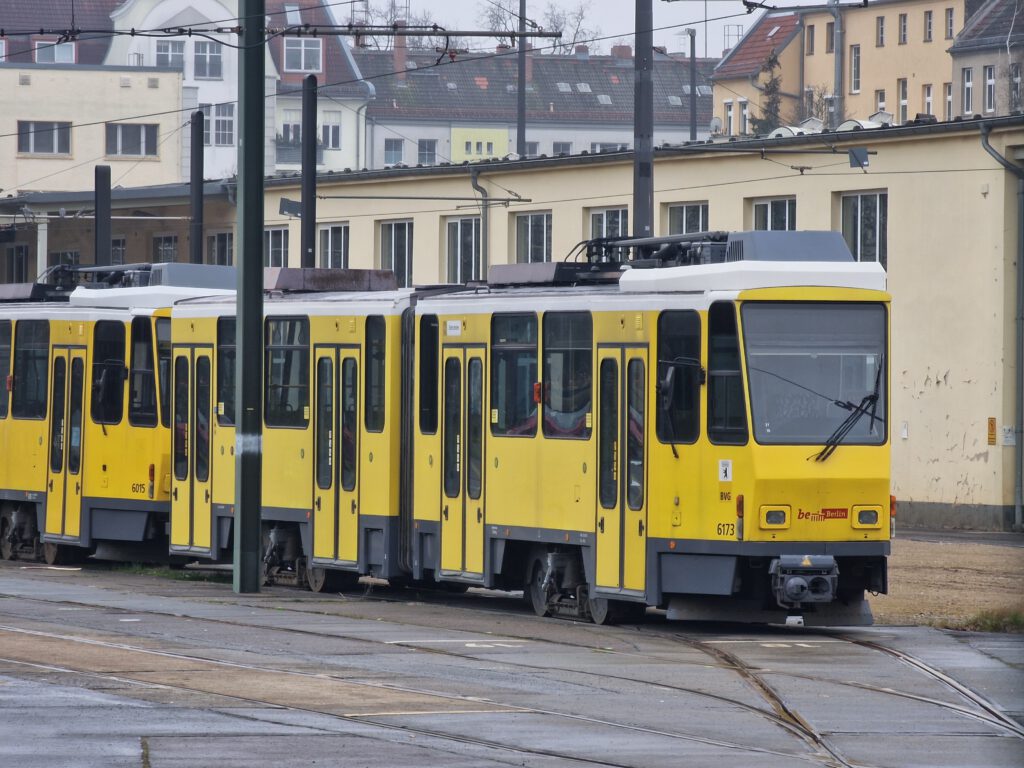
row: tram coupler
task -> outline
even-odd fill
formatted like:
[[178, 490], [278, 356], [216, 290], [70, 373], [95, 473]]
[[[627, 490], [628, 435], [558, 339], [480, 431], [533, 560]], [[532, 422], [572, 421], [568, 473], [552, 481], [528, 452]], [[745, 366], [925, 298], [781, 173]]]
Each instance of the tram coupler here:
[[784, 555], [772, 560], [769, 569], [773, 594], [779, 606], [788, 609], [799, 608], [803, 603], [828, 603], [833, 601], [836, 595], [839, 575], [838, 567], [834, 557], [830, 555]]

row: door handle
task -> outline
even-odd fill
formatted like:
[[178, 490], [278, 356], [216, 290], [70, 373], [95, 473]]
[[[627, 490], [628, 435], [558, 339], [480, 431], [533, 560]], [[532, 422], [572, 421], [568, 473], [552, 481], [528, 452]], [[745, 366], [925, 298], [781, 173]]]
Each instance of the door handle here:
[[479, 508], [477, 511], [477, 520], [478, 522], [482, 522], [482, 517], [483, 517], [481, 508], [480, 510]]
[[351, 505], [351, 512], [352, 514], [356, 514], [357, 504], [356, 506], [356, 501], [352, 498]]
[[48, 490], [52, 492], [53, 490], [53, 482], [52, 478], [51, 478], [48, 483]]
[[316, 510], [321, 510], [321, 498], [322, 497], [318, 496], [316, 497], [315, 506]]
[[641, 519], [641, 521], [639, 521], [638, 531], [638, 535], [642, 536], [644, 533], [644, 523]]
[[598, 528], [601, 533], [604, 533], [605, 527], [605, 518], [601, 517], [599, 520], [598, 524]]
[[209, 503], [210, 499], [210, 493], [209, 489], [205, 489], [204, 494], [204, 501], [205, 503]]
[[177, 487], [176, 487], [172, 489], [172, 499], [175, 501], [179, 500], [178, 499], [178, 491]]
[[448, 506], [446, 505], [443, 509], [442, 515], [445, 520], [448, 520], [449, 514], [448, 510]]
[[76, 481], [75, 488], [75, 492], [77, 496], [80, 492], [80, 482]]

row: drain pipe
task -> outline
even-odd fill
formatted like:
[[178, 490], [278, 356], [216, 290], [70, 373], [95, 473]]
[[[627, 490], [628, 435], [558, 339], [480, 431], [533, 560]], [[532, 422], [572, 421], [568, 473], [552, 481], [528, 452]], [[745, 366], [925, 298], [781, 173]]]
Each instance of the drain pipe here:
[[480, 281], [486, 280], [489, 261], [489, 212], [488, 193], [486, 189], [479, 184], [479, 169], [473, 168], [471, 172], [471, 185], [481, 196], [481, 273], [479, 276]]
[[980, 127], [982, 146], [993, 158], [1009, 172], [1017, 176], [1017, 254], [1015, 364], [1016, 369], [1015, 414], [1014, 432], [1015, 442], [1014, 528], [1018, 531], [1024, 530], [1024, 515], [1022, 515], [1022, 496], [1024, 496], [1024, 447], [1021, 442], [1024, 431], [1024, 351], [1024, 279], [1024, 169], [1009, 161], [995, 150], [989, 142], [990, 126], [983, 123]]

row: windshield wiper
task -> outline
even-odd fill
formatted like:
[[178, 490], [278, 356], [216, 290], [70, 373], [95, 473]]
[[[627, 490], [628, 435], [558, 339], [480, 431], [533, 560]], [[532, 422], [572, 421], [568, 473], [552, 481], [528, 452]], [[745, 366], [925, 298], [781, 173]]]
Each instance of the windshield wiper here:
[[827, 401], [845, 410], [853, 410], [858, 407], [849, 401], [839, 400], [815, 390], [770, 370], [754, 366], [748, 366], [749, 370], [769, 375]]
[[813, 457], [816, 462], [824, 462], [833, 454], [838, 446], [852, 430], [862, 416], [870, 411], [870, 417], [871, 421], [869, 429], [873, 429], [875, 419], [882, 420], [876, 413], [880, 390], [880, 379], [884, 358], [881, 358], [877, 369], [873, 391], [862, 398], [860, 404], [856, 406], [848, 402], [834, 401], [836, 405], [851, 410], [850, 414], [836, 429], [825, 442], [823, 449]]

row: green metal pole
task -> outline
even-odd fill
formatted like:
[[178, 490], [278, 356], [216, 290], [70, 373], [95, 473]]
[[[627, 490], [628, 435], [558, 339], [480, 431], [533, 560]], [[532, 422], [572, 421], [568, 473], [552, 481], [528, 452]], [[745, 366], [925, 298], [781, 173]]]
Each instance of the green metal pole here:
[[236, 593], [254, 593], [260, 590], [262, 425], [261, 407], [263, 340], [263, 293], [264, 160], [265, 0], [240, 0], [239, 7], [242, 30], [239, 66], [238, 228], [235, 248], [237, 276], [236, 365], [236, 489], [234, 513], [234, 554], [233, 587]]

